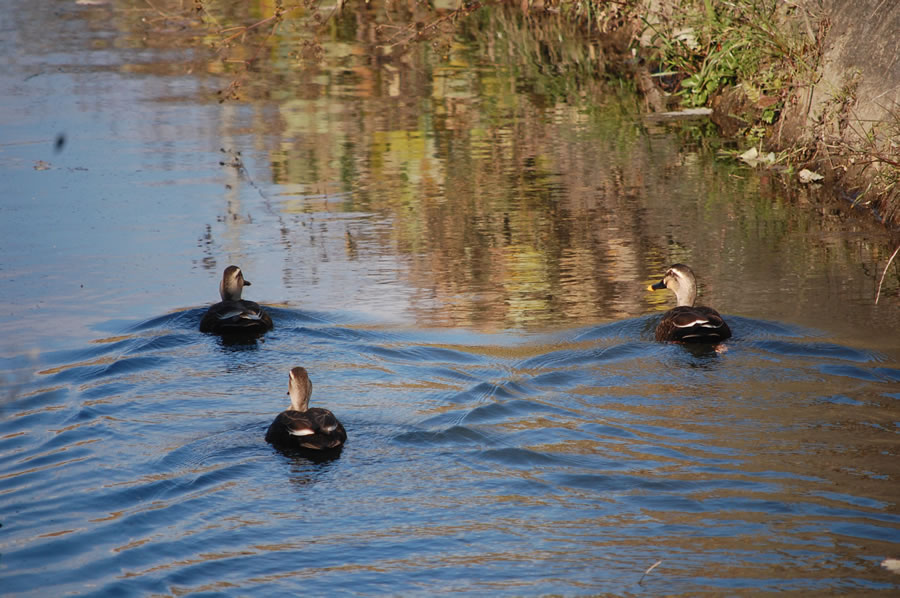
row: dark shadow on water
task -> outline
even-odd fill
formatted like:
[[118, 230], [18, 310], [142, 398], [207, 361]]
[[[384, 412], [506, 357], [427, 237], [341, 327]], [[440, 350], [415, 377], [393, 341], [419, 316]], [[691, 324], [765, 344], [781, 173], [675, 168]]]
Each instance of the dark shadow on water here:
[[682, 344], [670, 343], [669, 352], [660, 358], [668, 370], [679, 369], [713, 371], [723, 366], [722, 355], [716, 345], [700, 344]]
[[309, 463], [318, 464], [325, 464], [335, 461], [341, 457], [343, 447], [327, 450], [314, 450], [295, 447], [272, 446], [272, 449], [287, 459], [294, 465], [304, 465]]
[[284, 464], [288, 466], [285, 473], [289, 486], [293, 489], [304, 494], [299, 496], [304, 496], [309, 489], [317, 485], [333, 468], [337, 466], [340, 455], [322, 456], [308, 456], [301, 454], [293, 454], [289, 452], [279, 451], [284, 460]]
[[230, 334], [218, 336], [218, 341], [223, 349], [231, 351], [254, 350], [259, 348], [259, 344], [265, 342], [264, 335], [257, 334], [247, 335], [241, 335]]
[[676, 343], [680, 348], [696, 360], [700, 362], [706, 362], [712, 359], [717, 359], [720, 355], [720, 351], [726, 350], [722, 343]]

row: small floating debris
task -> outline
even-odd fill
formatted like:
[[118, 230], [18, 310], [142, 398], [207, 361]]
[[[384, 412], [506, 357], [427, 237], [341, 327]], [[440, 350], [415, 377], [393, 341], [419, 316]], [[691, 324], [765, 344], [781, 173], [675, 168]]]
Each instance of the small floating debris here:
[[663, 562], [662, 560], [658, 560], [645, 571], [638, 582], [638, 584], [642, 584], [643, 581], [646, 576]]
[[890, 571], [894, 573], [900, 573], [900, 559], [888, 558], [881, 562], [881, 565], [885, 568]]
[[760, 154], [757, 149], [754, 147], [737, 156], [738, 158], [747, 164], [752, 167], [761, 166], [773, 166], [776, 160], [775, 152], [770, 152], [766, 154]]
[[50, 163], [42, 160], [39, 160], [34, 163], [33, 169], [38, 171], [49, 170], [52, 166]]
[[698, 108], [693, 108], [677, 111], [659, 112], [649, 113], [645, 115], [645, 119], [652, 120], [683, 120], [701, 118], [705, 118], [712, 114], [712, 109], [703, 107]]
[[802, 169], [798, 174], [799, 181], [804, 184], [808, 184], [812, 182], [818, 182], [824, 178], [822, 175], [807, 169]]

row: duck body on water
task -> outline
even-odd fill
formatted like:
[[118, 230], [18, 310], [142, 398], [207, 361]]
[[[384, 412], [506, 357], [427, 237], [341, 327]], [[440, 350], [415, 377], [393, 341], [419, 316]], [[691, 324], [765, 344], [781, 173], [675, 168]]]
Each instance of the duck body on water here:
[[309, 408], [309, 401], [312, 390], [312, 384], [307, 372], [303, 367], [295, 367], [290, 371], [289, 384], [289, 393], [291, 400], [291, 408], [279, 414], [268, 428], [265, 440], [280, 448], [296, 449], [321, 452], [331, 451], [336, 452], [342, 448], [347, 438], [346, 430], [330, 410], [322, 408]]
[[670, 289], [675, 295], [677, 306], [666, 312], [657, 325], [655, 335], [656, 341], [668, 341], [690, 343], [718, 343], [731, 337], [730, 328], [721, 316], [715, 309], [704, 306], [695, 306], [697, 287], [695, 275], [689, 267], [683, 264], [673, 264], [659, 282], [649, 286], [648, 290]]
[[244, 279], [241, 269], [237, 266], [231, 265], [225, 269], [220, 285], [220, 295], [222, 300], [209, 308], [200, 322], [200, 331], [227, 336], [247, 336], [260, 335], [273, 328], [272, 318], [255, 302], [242, 299], [243, 286], [251, 286], [250, 282]]

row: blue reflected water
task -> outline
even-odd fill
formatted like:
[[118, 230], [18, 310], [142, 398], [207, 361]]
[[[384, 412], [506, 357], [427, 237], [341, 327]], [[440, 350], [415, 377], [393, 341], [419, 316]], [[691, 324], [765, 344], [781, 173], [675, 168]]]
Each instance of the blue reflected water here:
[[[445, 590], [508, 594], [624, 592], [770, 591], [837, 592], [895, 587], [861, 546], [895, 548], [900, 519], [895, 507], [892, 456], [868, 448], [894, 438], [893, 402], [900, 371], [875, 353], [820, 341], [798, 327], [734, 317], [735, 337], [722, 353], [654, 343], [642, 318], [545, 335], [505, 336], [362, 326], [346, 314], [272, 308], [277, 328], [258, 343], [230, 346], [196, 331], [203, 309], [191, 309], [128, 325], [83, 349], [41, 355], [36, 375], [5, 406], [0, 435], [4, 588], [10, 593], [157, 593], [200, 592], [418, 593]], [[337, 412], [350, 436], [341, 458], [321, 464], [279, 453], [262, 440], [269, 422], [286, 404], [287, 370], [298, 363], [311, 370], [315, 403]], [[664, 562], [639, 585], [642, 572], [658, 559]], [[774, 564], [790, 576], [771, 576]]]

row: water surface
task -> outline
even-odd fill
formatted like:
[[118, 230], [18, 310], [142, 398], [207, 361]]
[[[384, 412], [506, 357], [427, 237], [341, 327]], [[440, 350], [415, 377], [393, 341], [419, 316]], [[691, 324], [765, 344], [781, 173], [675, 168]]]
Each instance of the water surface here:
[[[0, 585], [9, 594], [435, 594], [599, 594], [754, 595], [782, 590], [800, 595], [896, 594], [900, 580], [879, 564], [900, 554], [897, 481], [900, 362], [897, 270], [889, 270], [878, 306], [873, 294], [896, 239], [817, 190], [787, 190], [773, 177], [715, 158], [716, 139], [643, 124], [636, 100], [583, 65], [587, 42], [541, 63], [542, 38], [499, 11], [477, 14], [454, 34], [409, 49], [377, 47], [384, 15], [357, 11], [328, 21], [317, 50], [305, 25], [294, 23], [237, 48], [258, 61], [249, 77], [207, 44], [228, 34], [202, 34], [179, 6], [59, 4], [7, 7], [0, 44], [9, 61], [0, 71], [0, 170], [0, 270], [8, 332], [0, 346]], [[263, 441], [266, 426], [286, 404], [287, 372], [297, 364], [311, 371], [314, 404], [335, 410], [349, 432], [341, 457], [322, 463], [278, 452]], [[655, 343], [652, 324], [672, 300], [643, 290], [676, 260], [692, 264], [701, 279], [701, 298], [724, 312], [736, 336], [718, 350]], [[277, 327], [260, 342], [233, 345], [196, 331], [205, 306], [214, 301], [222, 269], [239, 263], [252, 284], [245, 296], [268, 305]], [[220, 7], [220, 27], [261, 19], [240, 5]], [[221, 104], [219, 92], [238, 79], [238, 93]]]

